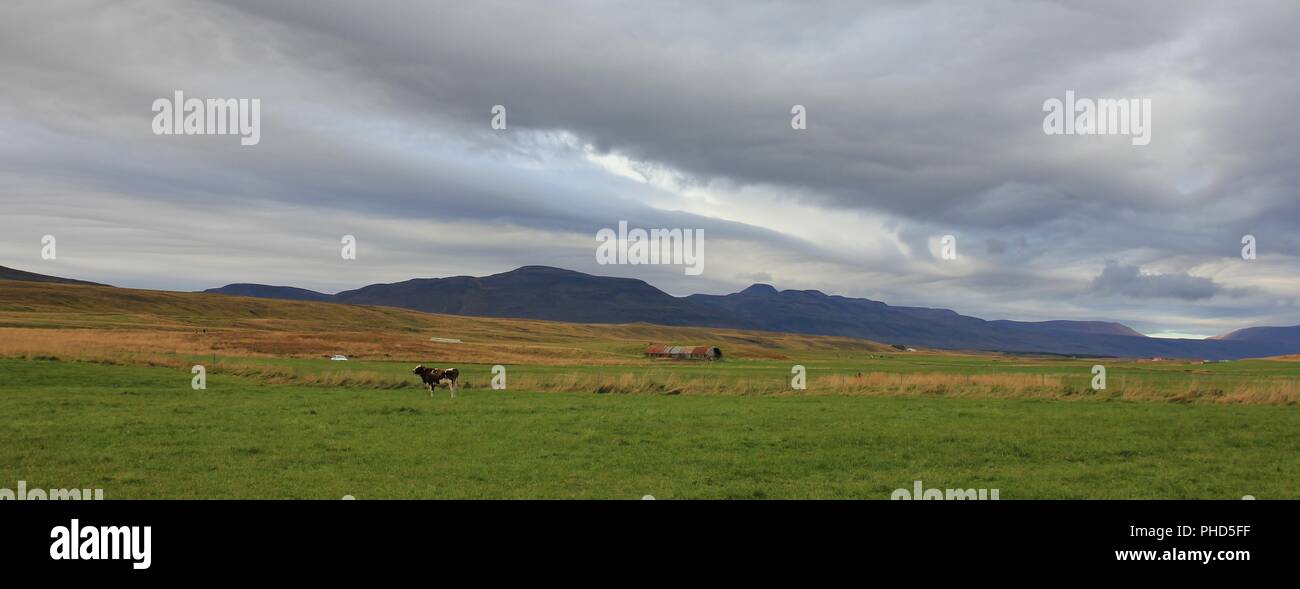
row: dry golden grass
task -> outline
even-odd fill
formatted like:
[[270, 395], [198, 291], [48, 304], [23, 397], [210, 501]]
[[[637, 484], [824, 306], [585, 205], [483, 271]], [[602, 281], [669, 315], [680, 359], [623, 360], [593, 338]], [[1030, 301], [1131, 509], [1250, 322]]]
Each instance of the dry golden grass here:
[[431, 342], [407, 335], [370, 332], [332, 333], [327, 338], [318, 333], [240, 330], [209, 330], [201, 334], [193, 331], [0, 328], [0, 357], [51, 357], [69, 360], [128, 363], [166, 362], [165, 358], [193, 356], [320, 358], [343, 352], [355, 359], [422, 361], [433, 356], [445, 362], [559, 365], [642, 364], [648, 360], [613, 353], [570, 346], [508, 343], [473, 343], [451, 344]]
[[967, 375], [948, 373], [871, 373], [860, 376], [834, 375], [809, 380], [809, 391], [831, 394], [868, 395], [933, 395], [949, 397], [994, 398], [1098, 399], [1144, 401], [1236, 403], [1245, 404], [1295, 404], [1300, 401], [1300, 384], [1294, 380], [1258, 379], [1241, 380], [1218, 388], [1190, 381], [1177, 388], [1165, 383], [1158, 385], [1147, 383], [1121, 386], [1101, 391], [1071, 385], [1061, 376], [1038, 374], [987, 374]]
[[[0, 357], [15, 357], [50, 356], [70, 359], [89, 360], [112, 356], [122, 356], [157, 355], [161, 353], [193, 355], [210, 354], [216, 352], [215, 341], [205, 341], [187, 333], [152, 330], [39, 329], [20, 328], [0, 328]], [[249, 351], [247, 355], [256, 355]]]
[[628, 372], [619, 374], [574, 373], [559, 375], [513, 377], [509, 386], [516, 389], [559, 392], [586, 392], [624, 394], [751, 395], [805, 396], [810, 395], [861, 396], [931, 396], [955, 398], [1025, 398], [1066, 400], [1099, 399], [1132, 401], [1207, 402], [1226, 404], [1253, 404], [1292, 405], [1300, 402], [1300, 386], [1294, 381], [1245, 381], [1222, 388], [1203, 388], [1191, 382], [1184, 389], [1143, 385], [1100, 391], [1070, 386], [1063, 377], [1037, 374], [995, 374], [967, 375], [948, 373], [870, 373], [859, 376], [837, 375], [809, 377], [806, 390], [792, 391], [783, 380], [707, 377], [658, 377], [641, 373]]
[[[1098, 391], [1070, 385], [1063, 376], [1039, 374], [963, 374], [948, 372], [872, 372], [859, 375], [826, 375], [809, 377], [806, 390], [791, 391], [785, 379], [648, 373], [644, 371], [614, 372], [606, 371], [513, 375], [509, 381], [511, 389], [553, 392], [584, 392], [602, 394], [918, 396], [968, 398], [1107, 399], [1146, 401], [1290, 405], [1300, 402], [1300, 386], [1293, 380], [1247, 379], [1211, 387], [1191, 380], [1181, 386], [1139, 383]], [[111, 330], [63, 330], [0, 328], [0, 357], [51, 358], [112, 364], [134, 364], [188, 369], [190, 356], [217, 355], [208, 366], [209, 373], [250, 377], [266, 383], [394, 389], [419, 388], [419, 383], [408, 375], [351, 370], [307, 372], [237, 359], [284, 357], [275, 351], [282, 346], [297, 356], [325, 356], [333, 348], [323, 347], [309, 352], [311, 338], [300, 334], [222, 333], [203, 338], [189, 333]], [[433, 355], [448, 363], [565, 364], [628, 366], [630, 370], [653, 362], [571, 348], [514, 345], [420, 344], [409, 346], [410, 358], [398, 358], [378, 350], [392, 344], [370, 341], [381, 357], [414, 361]]]

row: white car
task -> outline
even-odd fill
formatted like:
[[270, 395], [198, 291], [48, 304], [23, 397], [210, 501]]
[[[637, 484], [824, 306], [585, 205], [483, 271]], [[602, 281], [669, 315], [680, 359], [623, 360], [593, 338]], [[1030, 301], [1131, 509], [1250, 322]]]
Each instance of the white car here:
[[333, 361], [347, 361], [348, 357], [344, 355], [338, 354], [334, 355], [330, 358]]

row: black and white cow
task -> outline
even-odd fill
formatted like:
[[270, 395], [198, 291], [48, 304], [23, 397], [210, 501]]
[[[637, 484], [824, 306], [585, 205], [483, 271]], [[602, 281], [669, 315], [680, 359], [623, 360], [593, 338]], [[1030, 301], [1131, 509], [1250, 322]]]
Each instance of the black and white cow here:
[[449, 389], [452, 398], [456, 398], [456, 392], [458, 385], [457, 381], [459, 374], [458, 368], [428, 368], [421, 365], [417, 365], [412, 372], [420, 376], [424, 384], [429, 391], [432, 400], [435, 387], [446, 385]]

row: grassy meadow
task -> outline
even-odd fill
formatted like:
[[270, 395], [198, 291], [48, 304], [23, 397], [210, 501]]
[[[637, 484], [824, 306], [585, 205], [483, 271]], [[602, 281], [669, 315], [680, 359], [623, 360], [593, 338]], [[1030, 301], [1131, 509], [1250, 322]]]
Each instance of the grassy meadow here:
[[212, 375], [203, 391], [191, 390], [189, 372], [165, 368], [0, 359], [0, 407], [8, 424], [0, 433], [0, 471], [33, 487], [99, 486], [109, 498], [486, 498], [795, 498], [880, 499], [920, 478], [927, 487], [998, 488], [1002, 498], [1182, 498], [1298, 497], [1295, 474], [1300, 470], [1300, 419], [1292, 408], [1274, 406], [978, 399], [823, 396], [676, 396], [469, 390], [453, 401], [443, 393], [431, 401], [423, 391], [265, 384], [245, 377]]
[[[887, 498], [892, 490], [922, 479], [926, 487], [998, 488], [1002, 498], [1300, 498], [1300, 362], [1268, 359], [1208, 364], [899, 350], [855, 339], [648, 325], [586, 325], [431, 315], [396, 309], [93, 287], [0, 282], [0, 487], [101, 487], [109, 498], [510, 498]], [[650, 360], [639, 356], [646, 343], [719, 344], [729, 359], [714, 363]], [[454, 401], [441, 389], [432, 400], [409, 370], [415, 364], [460, 367], [466, 389]], [[207, 367], [207, 389], [192, 390], [190, 366]], [[791, 366], [807, 369], [807, 390], [790, 389]], [[1094, 364], [1107, 367], [1107, 389], [1090, 388]], [[506, 366], [506, 390], [489, 387], [494, 364]], [[335, 352], [353, 357], [345, 363], [327, 360]]]

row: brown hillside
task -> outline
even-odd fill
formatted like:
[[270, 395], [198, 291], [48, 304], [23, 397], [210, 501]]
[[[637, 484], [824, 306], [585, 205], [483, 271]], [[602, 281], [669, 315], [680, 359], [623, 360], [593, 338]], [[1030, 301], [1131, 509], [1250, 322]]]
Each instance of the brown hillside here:
[[[647, 343], [708, 344], [725, 347], [730, 358], [782, 358], [785, 350], [830, 349], [888, 351], [888, 345], [846, 338], [693, 327], [672, 327], [644, 324], [579, 324], [537, 320], [486, 318], [432, 314], [387, 307], [261, 299], [221, 295], [0, 280], [0, 355], [40, 355], [110, 358], [124, 354], [203, 354], [311, 357], [341, 352], [360, 359], [415, 359], [432, 356], [464, 362], [601, 363], [641, 362], [640, 349]], [[431, 337], [463, 340], [459, 344], [430, 341]]]

